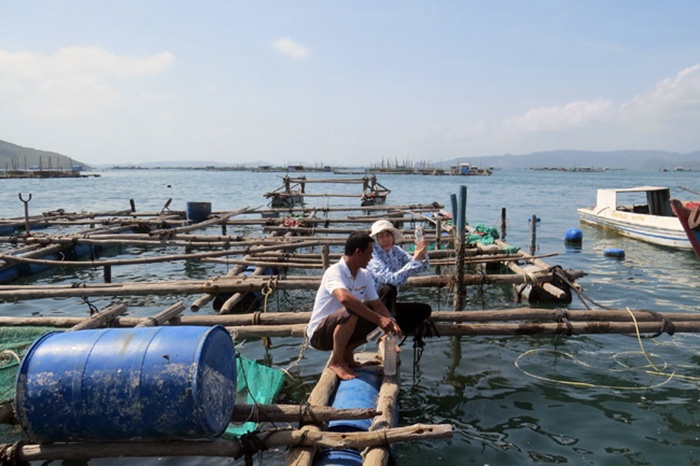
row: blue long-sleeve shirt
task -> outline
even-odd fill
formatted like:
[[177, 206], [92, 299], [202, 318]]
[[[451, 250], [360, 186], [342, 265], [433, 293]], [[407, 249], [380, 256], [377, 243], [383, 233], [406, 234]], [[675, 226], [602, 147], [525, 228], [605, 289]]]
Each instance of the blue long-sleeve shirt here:
[[389, 284], [398, 287], [406, 283], [409, 276], [424, 270], [427, 270], [429, 266], [429, 259], [427, 255], [423, 261], [413, 260], [413, 256], [396, 245], [393, 246], [388, 253], [375, 241], [373, 256], [366, 269], [374, 279], [376, 288], [380, 288], [383, 284]]

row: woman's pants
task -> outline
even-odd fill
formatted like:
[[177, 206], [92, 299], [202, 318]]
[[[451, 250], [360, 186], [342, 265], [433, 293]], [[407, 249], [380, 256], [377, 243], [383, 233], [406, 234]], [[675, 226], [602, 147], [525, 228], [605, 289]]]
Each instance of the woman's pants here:
[[398, 292], [397, 287], [385, 283], [378, 291], [378, 295], [398, 324], [404, 334], [413, 333], [419, 324], [431, 315], [432, 309], [430, 305], [424, 303], [412, 302], [396, 302]]

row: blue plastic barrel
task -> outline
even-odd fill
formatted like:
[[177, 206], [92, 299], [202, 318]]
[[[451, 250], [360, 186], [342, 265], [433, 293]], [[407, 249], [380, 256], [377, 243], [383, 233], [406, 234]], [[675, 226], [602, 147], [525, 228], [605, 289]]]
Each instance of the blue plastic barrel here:
[[608, 257], [619, 258], [621, 258], [620, 259], [625, 257], [625, 253], [624, 249], [616, 248], [608, 248], [604, 250], [604, 256]]
[[203, 221], [207, 219], [211, 215], [212, 207], [211, 202], [188, 202], [186, 211], [187, 219], [192, 223], [198, 223]]
[[581, 243], [582, 241], [582, 231], [579, 229], [573, 228], [571, 228], [566, 230], [565, 236], [565, 240], [566, 242], [575, 243]]
[[[358, 375], [353, 380], [341, 380], [331, 401], [331, 406], [339, 409], [376, 408], [377, 399], [381, 382], [381, 376], [379, 372], [370, 367], [365, 368], [358, 368], [353, 371]], [[334, 420], [328, 422], [328, 430], [338, 432], [368, 431], [371, 425], [372, 419], [360, 419], [356, 420]]]
[[230, 421], [235, 401], [236, 381], [235, 351], [229, 334], [223, 327], [167, 326], [124, 329], [115, 328], [46, 334], [33, 343], [20, 365], [16, 385], [15, 409], [20, 424], [32, 442], [73, 441], [98, 441], [212, 439], [222, 434]]
[[[45, 264], [37, 263], [30, 263], [28, 266], [30, 274], [40, 273], [48, 270], [54, 267], [54, 265]], [[44, 256], [38, 257], [38, 259], [54, 261], [59, 261], [63, 259], [63, 257], [57, 253], [53, 254], [49, 254]]]
[[316, 457], [313, 464], [315, 466], [359, 466], [363, 464], [363, 459], [359, 451], [351, 449], [341, 449], [337, 450], [326, 450]]
[[20, 276], [20, 269], [17, 265], [13, 265], [0, 270], [0, 284], [5, 283], [12, 281], [16, 279]]

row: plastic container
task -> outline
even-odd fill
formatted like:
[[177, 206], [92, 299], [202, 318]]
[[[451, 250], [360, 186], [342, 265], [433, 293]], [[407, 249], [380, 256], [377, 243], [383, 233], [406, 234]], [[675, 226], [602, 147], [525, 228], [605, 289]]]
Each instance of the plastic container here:
[[186, 211], [187, 219], [192, 223], [197, 223], [201, 222], [205, 220], [210, 216], [212, 211], [212, 207], [211, 202], [188, 202]]
[[[375, 367], [369, 366], [353, 369], [357, 376], [355, 379], [340, 381], [330, 403], [332, 407], [340, 409], [369, 408], [376, 408], [377, 399], [381, 382], [381, 374]], [[344, 419], [340, 420], [333, 420], [328, 422], [328, 430], [338, 432], [345, 432], [368, 431], [373, 419], [363, 419], [351, 420]]]
[[378, 326], [377, 328], [376, 328], [367, 335], [366, 340], [367, 342], [372, 343], [378, 341], [384, 334], [385, 333], [382, 328]]
[[422, 242], [424, 238], [424, 233], [421, 225], [417, 225], [414, 232], [415, 242], [418, 243]]
[[211, 439], [221, 435], [230, 421], [234, 406], [236, 389], [236, 372], [234, 347], [229, 334], [223, 327], [167, 326], [124, 329], [117, 328], [46, 334], [33, 343], [20, 365], [16, 385], [15, 408], [20, 425], [32, 442], [156, 440]]
[[397, 354], [396, 349], [397, 343], [396, 336], [393, 332], [389, 332], [384, 342], [384, 352], [383, 359], [384, 371], [384, 375], [389, 376], [395, 376], [397, 371]]
[[341, 449], [337, 450], [326, 450], [316, 457], [313, 463], [313, 466], [361, 466], [363, 463], [363, 458], [359, 451], [351, 449]]

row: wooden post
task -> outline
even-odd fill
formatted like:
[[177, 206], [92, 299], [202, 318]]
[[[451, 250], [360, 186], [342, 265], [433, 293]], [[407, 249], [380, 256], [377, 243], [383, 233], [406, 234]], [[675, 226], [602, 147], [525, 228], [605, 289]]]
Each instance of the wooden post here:
[[531, 219], [531, 224], [530, 229], [531, 233], [530, 240], [530, 254], [535, 254], [536, 250], [536, 232], [537, 216], [533, 215]]
[[111, 265], [106, 265], [103, 267], [104, 273], [104, 282], [107, 283], [112, 283]]
[[321, 250], [322, 262], [322, 266], [324, 271], [329, 268], [330, 264], [329, 255], [329, 246], [327, 245], [322, 245]]
[[506, 235], [506, 209], [504, 206], [501, 210], [501, 238], [504, 242], [505, 241]]
[[[459, 215], [457, 202], [457, 198], [456, 194], [451, 194], [450, 197], [452, 209], [453, 222], [453, 226], [455, 230], [456, 230], [458, 223], [458, 217]], [[454, 241], [458, 240], [454, 237]]]
[[454, 311], [461, 311], [464, 307], [465, 294], [464, 275], [464, 262], [466, 242], [465, 243], [466, 217], [467, 188], [464, 184], [460, 188], [458, 219], [457, 226], [458, 230], [456, 250], [457, 250], [457, 265], [456, 269], [457, 279], [457, 289], [454, 298]]
[[[435, 243], [436, 247], [436, 251], [440, 251], [440, 244], [442, 229], [442, 223], [440, 217], [436, 217], [436, 239]], [[439, 275], [441, 274], [441, 268], [440, 266], [436, 266], [436, 274]]]

